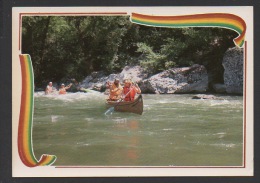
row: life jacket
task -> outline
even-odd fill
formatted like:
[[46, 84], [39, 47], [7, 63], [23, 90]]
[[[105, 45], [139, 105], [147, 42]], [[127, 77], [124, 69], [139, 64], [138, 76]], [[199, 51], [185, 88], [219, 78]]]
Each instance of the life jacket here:
[[[124, 87], [123, 90], [124, 95], [126, 95], [124, 99], [126, 101], [134, 101], [134, 100], [136, 93], [134, 86], [130, 86], [132, 87]], [[129, 92], [130, 90], [130, 94]]]
[[[124, 100], [127, 101], [131, 101], [131, 99], [129, 91], [130, 91], [130, 87], [123, 87], [123, 93], [125, 96]], [[126, 96], [126, 94], [127, 94], [127, 95]]]
[[122, 92], [122, 88], [120, 84], [117, 86], [113, 83], [112, 87], [110, 89], [110, 94], [109, 98], [112, 100], [118, 100], [120, 97]]

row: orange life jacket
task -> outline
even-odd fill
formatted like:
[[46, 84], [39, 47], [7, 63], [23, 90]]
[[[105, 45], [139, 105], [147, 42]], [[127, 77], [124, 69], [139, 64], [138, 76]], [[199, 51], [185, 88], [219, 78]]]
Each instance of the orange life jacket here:
[[[126, 101], [134, 101], [135, 96], [136, 94], [135, 87], [133, 86], [129, 87], [124, 87], [123, 90], [124, 95], [126, 95], [124, 99]], [[130, 94], [129, 92], [130, 90]]]
[[122, 88], [120, 84], [117, 86], [113, 83], [113, 84], [110, 89], [110, 94], [109, 98], [112, 100], [118, 100], [121, 96], [122, 92]]

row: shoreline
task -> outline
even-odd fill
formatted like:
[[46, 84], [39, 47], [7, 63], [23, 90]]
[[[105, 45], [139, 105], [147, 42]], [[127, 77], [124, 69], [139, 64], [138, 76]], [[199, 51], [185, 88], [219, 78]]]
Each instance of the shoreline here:
[[[224, 96], [243, 96], [243, 94], [238, 94], [222, 93], [206, 92], [194, 93], [196, 92], [192, 93], [193, 92], [189, 93], [163, 93], [164, 94], [156, 93], [158, 94], [152, 93], [143, 93], [141, 94], [156, 95], [188, 95], [186, 94], [195, 95], [210, 95], [221, 96], [219, 95]], [[76, 92], [72, 92], [68, 91], [68, 93], [89, 93], [87, 92], [78, 91]], [[40, 89], [38, 90], [34, 90], [34, 94], [36, 92], [43, 92], [46, 90], [42, 90]], [[93, 90], [93, 91], [101, 93], [105, 93], [106, 92], [102, 92], [95, 90]], [[88, 89], [91, 90], [93, 89]]]

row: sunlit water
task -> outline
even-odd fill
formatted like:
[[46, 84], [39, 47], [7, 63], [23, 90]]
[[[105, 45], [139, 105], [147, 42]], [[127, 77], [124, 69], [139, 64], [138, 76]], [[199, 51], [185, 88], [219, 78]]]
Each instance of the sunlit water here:
[[37, 159], [43, 154], [50, 154], [58, 156], [54, 166], [65, 165], [106, 166], [241, 166], [243, 157], [243, 98], [240, 96], [221, 96], [225, 100], [197, 100], [191, 99], [193, 95], [143, 95], [144, 101], [144, 112], [142, 116], [134, 114], [114, 112], [110, 115], [104, 115], [106, 110], [105, 105], [105, 95], [97, 92], [91, 93], [72, 93], [64, 95], [52, 95], [46, 96], [43, 92], [35, 93], [33, 132], [33, 148]]

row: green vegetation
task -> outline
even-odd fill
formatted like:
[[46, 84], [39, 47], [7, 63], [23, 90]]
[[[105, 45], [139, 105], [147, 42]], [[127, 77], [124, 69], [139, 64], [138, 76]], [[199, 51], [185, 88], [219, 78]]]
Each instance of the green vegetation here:
[[31, 55], [33, 63], [36, 87], [40, 87], [46, 84], [50, 80], [58, 82], [63, 81], [69, 78], [82, 79], [92, 72], [102, 70], [108, 73], [119, 72], [126, 65], [141, 65], [153, 74], [172, 67], [176, 67], [189, 66], [196, 63], [204, 65], [207, 69], [210, 75], [210, 82], [223, 82], [223, 69], [221, 64], [224, 52], [230, 47], [234, 47], [233, 38], [237, 36], [237, 33], [231, 30], [219, 28], [162, 28], [137, 25], [130, 22], [128, 16], [28, 16], [24, 16], [22, 23], [22, 53], [27, 53]]

